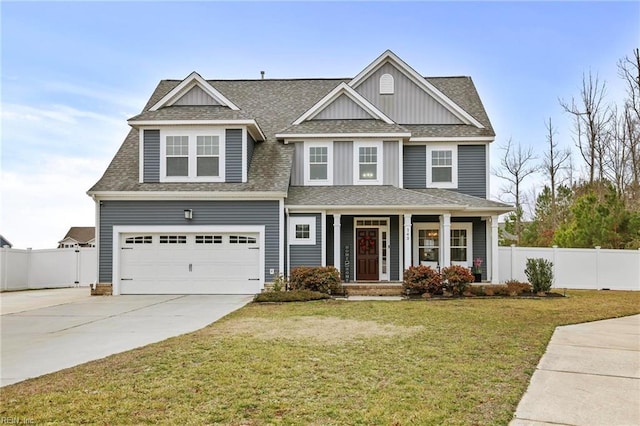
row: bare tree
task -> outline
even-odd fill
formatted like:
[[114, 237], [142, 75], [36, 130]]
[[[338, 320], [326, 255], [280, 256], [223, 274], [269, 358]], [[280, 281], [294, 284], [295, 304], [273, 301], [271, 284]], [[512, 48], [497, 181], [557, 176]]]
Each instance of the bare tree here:
[[523, 190], [522, 185], [524, 180], [529, 176], [537, 172], [538, 168], [533, 162], [536, 158], [531, 147], [524, 148], [520, 145], [514, 146], [510, 137], [505, 147], [499, 148], [503, 151], [503, 155], [500, 160], [500, 169], [494, 171], [494, 175], [506, 181], [505, 185], [501, 187], [502, 193], [510, 195], [514, 199], [516, 211], [514, 233], [519, 240], [522, 234], [523, 198]]
[[542, 168], [546, 173], [550, 179], [551, 201], [551, 217], [553, 227], [557, 226], [556, 190], [559, 178], [559, 172], [563, 169], [563, 164], [570, 159], [570, 151], [567, 149], [560, 149], [558, 146], [558, 142], [554, 140], [554, 136], [558, 134], [553, 127], [551, 117], [545, 124], [547, 132], [546, 136], [548, 147], [548, 151], [545, 152], [543, 160]]
[[633, 58], [626, 56], [618, 62], [618, 74], [626, 82], [627, 96], [622, 114], [621, 125], [624, 129], [624, 140], [629, 156], [628, 161], [629, 165], [631, 193], [637, 198], [640, 196], [640, 49], [637, 48], [633, 50]]
[[603, 177], [602, 165], [605, 154], [605, 136], [610, 116], [609, 108], [604, 102], [606, 94], [606, 83], [600, 81], [597, 75], [595, 77], [589, 72], [588, 76], [583, 74], [582, 86], [579, 99], [572, 98], [570, 103], [560, 99], [560, 104], [563, 109], [574, 117], [574, 125], [575, 141], [578, 148], [589, 169], [589, 183], [593, 183], [596, 178], [596, 172], [599, 179]]

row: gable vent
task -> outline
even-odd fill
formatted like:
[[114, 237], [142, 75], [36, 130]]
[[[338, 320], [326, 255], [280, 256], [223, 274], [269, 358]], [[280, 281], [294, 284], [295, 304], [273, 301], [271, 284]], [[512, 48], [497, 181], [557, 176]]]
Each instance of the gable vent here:
[[379, 82], [380, 90], [380, 94], [394, 94], [394, 79], [392, 75], [387, 73], [381, 76]]

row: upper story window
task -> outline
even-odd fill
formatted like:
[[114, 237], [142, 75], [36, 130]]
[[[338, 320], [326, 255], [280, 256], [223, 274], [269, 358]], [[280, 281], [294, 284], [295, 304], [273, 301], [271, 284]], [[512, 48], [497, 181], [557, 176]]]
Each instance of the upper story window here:
[[457, 146], [427, 146], [427, 186], [439, 188], [457, 188]]
[[384, 74], [380, 77], [379, 84], [379, 88], [380, 94], [394, 94], [394, 79], [392, 75], [387, 73], [388, 74]]
[[223, 131], [216, 129], [207, 130], [203, 129], [195, 131], [190, 129], [161, 130], [160, 155], [161, 159], [160, 170], [160, 182], [183, 182], [187, 181], [218, 182], [224, 181], [224, 154]]
[[333, 180], [333, 145], [329, 142], [304, 142], [304, 152], [305, 164], [304, 177], [305, 185], [331, 185]]
[[381, 184], [382, 180], [382, 142], [354, 142], [354, 183], [357, 185], [374, 185]]

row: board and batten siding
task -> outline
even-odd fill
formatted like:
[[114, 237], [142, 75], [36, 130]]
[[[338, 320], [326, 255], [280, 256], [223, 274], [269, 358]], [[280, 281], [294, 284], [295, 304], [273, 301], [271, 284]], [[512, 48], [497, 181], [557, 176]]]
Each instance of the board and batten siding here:
[[[371, 102], [395, 122], [401, 124], [463, 124], [458, 118], [391, 64], [387, 63], [381, 67], [354, 89], [361, 95]], [[393, 94], [380, 94], [380, 77], [384, 74], [389, 74], [393, 77], [395, 89]]]
[[143, 132], [143, 182], [148, 183], [160, 182], [160, 130], [145, 129]]
[[388, 278], [392, 281], [402, 280], [402, 277], [400, 271], [400, 241], [401, 229], [400, 231], [401, 223], [400, 216], [391, 216], [389, 222], [389, 238], [390, 248], [388, 264], [390, 274]]
[[349, 141], [336, 141], [333, 145], [333, 185], [353, 185], [353, 142]]
[[486, 198], [486, 175], [487, 171], [486, 154], [486, 145], [458, 145], [458, 192], [482, 198]]
[[[343, 281], [353, 281], [354, 279], [355, 260], [354, 243], [354, 216], [341, 215], [341, 226], [340, 230], [341, 238], [341, 261], [342, 263], [341, 268]], [[348, 246], [349, 256], [345, 256], [345, 250]], [[348, 275], [344, 274], [347, 269], [349, 269]], [[346, 262], [349, 262], [349, 268], [346, 267]]]
[[294, 144], [294, 155], [291, 173], [290, 182], [291, 186], [304, 186], [304, 144], [301, 142], [299, 142]]
[[225, 178], [226, 182], [231, 182], [235, 183], [242, 182], [242, 129], [226, 129], [225, 136]]
[[203, 89], [196, 85], [191, 89], [177, 101], [173, 105], [184, 106], [209, 105], [222, 105], [203, 90]]
[[373, 117], [347, 96], [343, 94], [341, 95], [314, 117], [313, 120], [340, 119], [372, 119]]
[[410, 189], [421, 188], [426, 188], [426, 149], [425, 145], [405, 145], [403, 148], [403, 178], [404, 188]]
[[[99, 282], [112, 282], [113, 249], [113, 226], [146, 226], [150, 225], [161, 226], [182, 225], [265, 225], [265, 247], [261, 247], [265, 255], [265, 281], [272, 281], [274, 275], [269, 273], [269, 269], [279, 270], [279, 220], [280, 214], [278, 201], [101, 201], [100, 213]], [[193, 209], [193, 219], [189, 221], [184, 220], [184, 209]]]
[[319, 214], [291, 214], [290, 217], [315, 217], [315, 229], [316, 245], [301, 245], [293, 244], [289, 245], [289, 265], [291, 269], [300, 266], [321, 266], [322, 262], [322, 254], [321, 215]]
[[383, 141], [383, 185], [391, 185], [397, 187], [399, 186], [399, 147], [399, 141]]

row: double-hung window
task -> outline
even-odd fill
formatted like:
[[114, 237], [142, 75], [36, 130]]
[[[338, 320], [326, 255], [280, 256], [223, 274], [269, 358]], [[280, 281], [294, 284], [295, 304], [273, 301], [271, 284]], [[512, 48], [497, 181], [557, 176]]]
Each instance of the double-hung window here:
[[354, 142], [354, 183], [358, 185], [376, 185], [382, 183], [382, 142]]
[[438, 188], [457, 188], [457, 145], [449, 146], [443, 145], [441, 146], [427, 146], [427, 186]]
[[304, 151], [304, 179], [305, 185], [331, 185], [333, 181], [333, 146], [331, 142], [304, 142], [303, 147]]
[[160, 154], [161, 158], [160, 169], [160, 182], [186, 182], [190, 181], [209, 182], [219, 182], [224, 181], [225, 173], [223, 129], [183, 129], [177, 128], [169, 130], [161, 130], [161, 139]]

